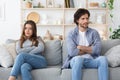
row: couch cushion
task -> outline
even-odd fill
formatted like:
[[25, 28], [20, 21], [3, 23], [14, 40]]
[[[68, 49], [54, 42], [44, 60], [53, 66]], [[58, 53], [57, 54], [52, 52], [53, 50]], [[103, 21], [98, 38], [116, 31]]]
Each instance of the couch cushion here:
[[10, 39], [8, 39], [4, 42], [7, 44], [11, 43], [15, 43], [19, 40]]
[[111, 67], [115, 67], [120, 65], [120, 45], [116, 45], [118, 46], [115, 46], [108, 50], [105, 54], [106, 58], [107, 57], [109, 64]]
[[15, 44], [16, 45], [15, 41], [14, 43], [4, 44], [5, 47], [11, 56], [12, 56], [12, 57], [14, 61], [17, 55], [16, 48]]
[[37, 69], [33, 70], [32, 71], [33, 80], [61, 80], [61, 75], [60, 77], [61, 73], [61, 66], [53, 66], [45, 68], [41, 69]]
[[115, 39], [113, 40], [103, 40], [102, 43], [102, 50], [101, 54], [104, 55], [109, 49], [113, 47], [113, 46], [120, 45], [120, 39]]
[[[31, 73], [33, 77], [33, 80], [62, 80], [60, 79], [61, 75], [60, 77], [61, 73], [61, 66], [48, 66], [47, 68], [39, 69], [32, 70]], [[8, 78], [10, 74], [11, 68], [6, 68], [0, 67], [0, 80], [8, 80]], [[22, 80], [20, 75], [19, 75], [17, 80]]]
[[47, 60], [48, 65], [52, 66], [61, 64], [62, 60], [62, 56], [60, 55], [62, 55], [62, 51], [61, 42], [60, 40], [48, 40], [50, 41], [45, 41], [45, 51], [44, 55]]
[[64, 63], [67, 57], [68, 53], [67, 54], [67, 49], [66, 40], [62, 42], [62, 65]]
[[[83, 72], [82, 76], [82, 80], [98, 80], [98, 70], [96, 69], [83, 69], [82, 72]], [[120, 80], [120, 67], [115, 67], [117, 68], [109, 68], [109, 80]], [[71, 69], [63, 69], [62, 72], [61, 76], [61, 80], [72, 80], [71, 75]]]
[[14, 61], [13, 63], [13, 58], [12, 57], [7, 50], [4, 45], [0, 45], [0, 62], [1, 66], [5, 67], [9, 67], [13, 65]]
[[8, 68], [0, 67], [0, 80], [8, 80], [8, 78], [10, 74], [11, 68]]
[[[46, 68], [40, 69], [38, 69], [32, 70], [32, 75], [34, 79], [35, 80], [72, 80], [71, 77], [71, 69], [63, 69], [61, 72], [61, 66], [51, 66]], [[83, 69], [83, 79], [81, 80], [98, 80], [98, 73], [97, 69]], [[120, 67], [115, 67], [117, 68], [109, 68], [109, 80], [120, 80]], [[0, 67], [0, 80], [7, 80], [9, 76], [11, 69], [12, 68], [6, 68]], [[22, 80], [20, 77], [20, 75], [17, 80]]]
[[109, 68], [109, 80], [120, 80], [120, 67], [115, 67], [117, 68]]
[[[98, 80], [98, 73], [97, 69], [83, 69], [82, 72], [82, 80]], [[62, 72], [61, 76], [61, 80], [72, 80], [72, 75], [71, 71], [72, 73], [71, 69], [63, 69]]]

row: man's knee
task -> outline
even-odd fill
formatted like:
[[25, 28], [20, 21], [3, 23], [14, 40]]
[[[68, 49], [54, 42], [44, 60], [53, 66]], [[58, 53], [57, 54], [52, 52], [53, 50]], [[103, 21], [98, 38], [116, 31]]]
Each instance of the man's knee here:
[[101, 65], [108, 66], [108, 62], [106, 57], [104, 56], [100, 56], [99, 59], [99, 64]]
[[73, 65], [81, 65], [82, 66], [84, 58], [83, 58], [80, 56], [76, 56], [72, 58], [71, 63]]

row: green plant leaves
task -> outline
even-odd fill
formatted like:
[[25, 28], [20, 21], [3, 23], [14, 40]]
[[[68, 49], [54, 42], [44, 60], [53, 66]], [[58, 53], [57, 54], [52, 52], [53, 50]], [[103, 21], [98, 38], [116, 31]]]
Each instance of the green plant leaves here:
[[110, 14], [110, 17], [113, 18], [113, 14]]
[[[112, 39], [120, 39], [120, 24], [119, 27], [112, 32], [112, 31], [111, 29], [112, 35], [111, 34], [109, 38]], [[109, 28], [109, 30], [110, 30], [110, 29]]]
[[109, 31], [112, 32], [112, 28], [110, 26]]
[[109, 0], [108, 2], [108, 6], [109, 10], [113, 10], [115, 8], [113, 6], [114, 0]]

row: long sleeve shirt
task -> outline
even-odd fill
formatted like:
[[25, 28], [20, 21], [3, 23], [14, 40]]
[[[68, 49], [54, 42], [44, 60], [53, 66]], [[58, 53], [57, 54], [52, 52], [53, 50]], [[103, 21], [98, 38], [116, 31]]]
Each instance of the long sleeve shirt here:
[[[70, 60], [75, 56], [79, 55], [80, 51], [77, 47], [79, 44], [80, 37], [79, 34], [79, 30], [78, 26], [71, 31], [70, 32], [67, 37], [67, 41], [66, 39], [67, 44], [68, 56], [62, 67], [63, 68], [68, 68], [69, 66]], [[92, 53], [91, 56], [94, 58], [98, 57], [100, 55], [101, 49], [101, 40], [99, 34], [96, 30], [89, 28], [87, 28], [87, 30], [85, 34], [86, 34], [86, 37], [88, 41], [90, 47], [91, 45], [92, 49]]]
[[23, 48], [20, 47], [20, 42], [19, 40], [16, 44], [16, 50], [18, 54], [21, 53], [27, 53], [31, 54], [40, 53], [44, 51], [44, 43], [41, 41], [39, 41], [39, 43], [37, 47], [35, 46], [31, 46], [32, 44], [32, 40], [31, 42], [28, 38], [23, 44]]

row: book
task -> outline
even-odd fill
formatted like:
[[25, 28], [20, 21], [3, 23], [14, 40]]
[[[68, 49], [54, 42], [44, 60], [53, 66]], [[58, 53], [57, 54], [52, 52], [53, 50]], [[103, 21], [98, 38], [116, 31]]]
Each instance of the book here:
[[74, 8], [74, 4], [73, 0], [70, 0], [70, 8]]

